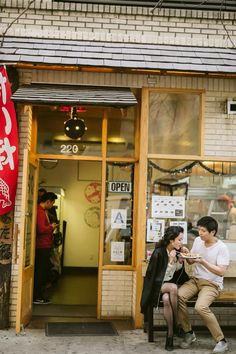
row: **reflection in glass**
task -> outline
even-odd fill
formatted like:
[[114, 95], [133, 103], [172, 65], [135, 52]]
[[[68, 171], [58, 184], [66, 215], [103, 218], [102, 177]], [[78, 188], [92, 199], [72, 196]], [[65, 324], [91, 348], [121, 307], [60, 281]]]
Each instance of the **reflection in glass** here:
[[104, 265], [113, 264], [119, 264], [132, 265], [132, 236], [133, 202], [133, 176], [134, 168], [133, 164], [117, 163], [107, 163], [107, 190], [106, 195], [105, 218], [104, 254]]
[[134, 141], [135, 121], [136, 107], [130, 107], [128, 108], [108, 108], [108, 129], [107, 152], [107, 156], [120, 156], [132, 157], [134, 154]]
[[199, 154], [200, 122], [200, 95], [192, 94], [168, 93], [150, 92], [149, 111], [149, 144], [148, 153], [168, 154], [180, 154], [195, 155]]
[[[34, 113], [37, 118], [38, 130], [37, 153], [42, 154], [74, 155], [101, 156], [102, 125], [103, 109], [99, 107], [79, 107], [80, 111], [77, 114], [78, 118], [82, 119], [87, 129], [82, 137], [77, 139], [72, 139], [65, 135], [64, 128], [64, 124], [70, 117], [70, 107], [48, 106], [44, 107], [34, 107]], [[63, 111], [66, 107], [69, 111]]]
[[[236, 242], [236, 163], [220, 162], [207, 162], [199, 163], [191, 161], [171, 160], [150, 160], [148, 164], [148, 183], [147, 206], [147, 217], [151, 219], [152, 207], [152, 195], [173, 196], [184, 196], [186, 201], [185, 210], [185, 218], [181, 221], [186, 221], [188, 228], [188, 246], [190, 247], [197, 233], [196, 223], [202, 216], [209, 215], [215, 218], [218, 222], [219, 228], [218, 233], [218, 237], [226, 242]], [[169, 219], [165, 219], [165, 227], [169, 226], [169, 222], [175, 220]]]

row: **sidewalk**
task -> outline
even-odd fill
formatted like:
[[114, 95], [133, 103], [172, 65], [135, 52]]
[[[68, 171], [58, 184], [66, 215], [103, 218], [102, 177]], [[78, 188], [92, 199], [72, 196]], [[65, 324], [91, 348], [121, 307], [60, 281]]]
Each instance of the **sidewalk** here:
[[[29, 329], [25, 328], [25, 333], [16, 336], [13, 329], [7, 330], [0, 330], [0, 354], [45, 354], [107, 354], [144, 354], [146, 353], [165, 354], [169, 353], [164, 350], [165, 332], [160, 332], [156, 338], [154, 343], [148, 343], [146, 334], [141, 330], [118, 330], [119, 336], [84, 336], [62, 337], [46, 337], [43, 329]], [[179, 339], [175, 339], [176, 349], [170, 353], [177, 354], [211, 354], [214, 346], [214, 342], [209, 334], [205, 333], [197, 332], [197, 342], [189, 349], [183, 350], [177, 346]], [[225, 333], [229, 346], [229, 353], [236, 354], [236, 338], [235, 333], [231, 332]]]

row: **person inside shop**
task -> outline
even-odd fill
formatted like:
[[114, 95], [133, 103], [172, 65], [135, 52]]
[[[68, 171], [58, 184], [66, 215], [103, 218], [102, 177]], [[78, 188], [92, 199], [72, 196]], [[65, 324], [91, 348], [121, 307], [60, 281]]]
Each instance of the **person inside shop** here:
[[165, 347], [166, 350], [170, 351], [174, 350], [173, 341], [174, 332], [178, 330], [178, 309], [177, 286], [178, 284], [182, 284], [190, 278], [185, 271], [183, 258], [180, 255], [180, 251], [188, 252], [187, 248], [182, 246], [184, 229], [179, 226], [171, 226], [166, 229], [163, 237], [156, 245], [155, 249], [152, 254], [146, 272], [141, 299], [141, 311], [144, 315], [144, 324], [148, 323], [148, 314], [150, 306], [153, 307], [157, 307], [161, 298], [163, 302], [164, 312], [163, 310], [165, 320], [167, 324], [167, 333]]
[[57, 199], [57, 195], [52, 192], [47, 192], [41, 196], [41, 200], [37, 208], [36, 242], [35, 263], [34, 291], [34, 298], [33, 302], [36, 304], [45, 304], [49, 303], [49, 300], [45, 298], [45, 294], [46, 286], [49, 280], [50, 270], [51, 264], [50, 259], [51, 253], [51, 249], [53, 245], [53, 232], [56, 228], [58, 226], [56, 222], [51, 223], [48, 216], [47, 211], [51, 209]]
[[43, 196], [46, 192], [47, 194], [47, 190], [44, 188], [39, 188], [38, 191], [38, 205], [40, 203], [42, 195]]
[[197, 223], [199, 236], [195, 238], [190, 254], [192, 256], [187, 260], [189, 264], [194, 264], [193, 275], [190, 280], [181, 286], [178, 291], [179, 307], [179, 320], [185, 334], [182, 342], [180, 346], [184, 349], [189, 348], [192, 343], [196, 341], [196, 337], [189, 320], [187, 305], [187, 301], [194, 297], [198, 297], [195, 304], [195, 309], [200, 316], [207, 327], [216, 343], [212, 353], [224, 353], [229, 349], [223, 333], [217, 320], [210, 308], [211, 305], [218, 296], [223, 286], [223, 278], [229, 264], [229, 252], [227, 246], [220, 240], [216, 236], [218, 229], [218, 224], [216, 220], [210, 216], [203, 216]]

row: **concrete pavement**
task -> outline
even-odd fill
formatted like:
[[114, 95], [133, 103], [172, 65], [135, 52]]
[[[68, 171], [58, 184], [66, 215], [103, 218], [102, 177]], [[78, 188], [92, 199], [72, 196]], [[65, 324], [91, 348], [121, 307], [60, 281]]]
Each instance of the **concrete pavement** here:
[[[0, 354], [45, 354], [107, 354], [142, 354], [146, 353], [167, 354], [168, 352], [164, 350], [165, 336], [165, 332], [160, 332], [156, 337], [154, 343], [147, 343], [147, 336], [142, 330], [118, 329], [118, 336], [90, 336], [56, 337], [46, 337], [44, 329], [38, 329], [26, 328], [24, 333], [16, 336], [13, 329], [7, 330], [0, 330]], [[197, 332], [197, 342], [193, 344], [191, 348], [184, 350], [178, 347], [180, 339], [176, 338], [175, 342], [176, 348], [172, 353], [175, 354], [211, 354], [214, 346], [214, 342], [208, 333]], [[229, 353], [236, 354], [236, 336], [234, 332], [225, 333], [229, 346]]]

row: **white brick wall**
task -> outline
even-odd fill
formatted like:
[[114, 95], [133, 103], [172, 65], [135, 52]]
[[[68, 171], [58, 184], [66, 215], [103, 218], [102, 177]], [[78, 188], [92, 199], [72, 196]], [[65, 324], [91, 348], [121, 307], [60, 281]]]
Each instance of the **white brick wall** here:
[[[154, 16], [150, 12], [151, 8], [137, 7], [88, 4], [51, 2], [51, 0], [37, 1], [11, 26], [8, 35], [12, 34], [23, 35], [23, 32], [17, 32], [17, 29], [25, 29], [30, 30], [30, 36], [54, 37], [61, 38], [65, 36], [61, 31], [67, 32], [66, 36], [72, 36], [72, 32], [81, 37], [87, 32], [110, 34], [115, 35], [108, 40], [113, 41], [120, 40], [124, 41], [127, 35], [132, 36], [127, 41], [131, 41], [137, 38], [140, 43], [148, 43], [165, 42], [174, 44], [183, 41], [185, 42], [188, 37], [188, 45], [219, 46], [232, 46], [232, 44], [228, 39], [227, 34], [219, 18], [219, 12], [212, 13], [207, 11], [163, 9], [158, 14], [154, 12]], [[0, 15], [0, 33], [5, 30], [6, 26], [26, 7], [26, 0], [20, 0], [16, 1], [8, 0]], [[223, 22], [232, 39], [236, 42], [236, 14], [232, 12], [228, 13], [222, 13]]]
[[18, 228], [19, 232], [18, 234], [17, 253], [18, 256], [15, 264], [13, 261], [12, 268], [11, 288], [10, 297], [10, 311], [9, 315], [10, 319], [10, 325], [13, 326], [15, 325], [16, 310], [18, 289], [18, 273], [19, 259], [19, 255], [20, 247], [19, 249], [20, 239], [20, 226], [22, 214], [21, 206], [22, 200], [21, 198], [22, 194], [22, 189], [23, 167], [23, 160], [24, 148], [29, 150], [30, 144], [31, 134], [28, 133], [31, 132], [32, 118], [32, 110], [30, 106], [20, 107], [18, 114], [19, 122], [18, 134], [19, 136], [19, 168], [17, 189], [16, 196], [14, 215], [14, 224], [18, 224]]
[[101, 314], [102, 317], [132, 317], [133, 293], [133, 271], [104, 270], [102, 274], [102, 300], [101, 305], [102, 309]]

